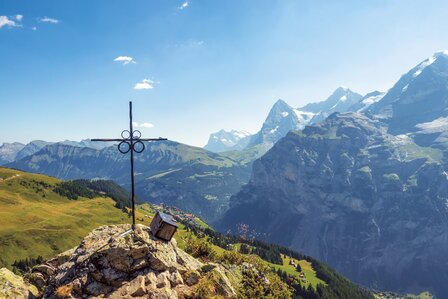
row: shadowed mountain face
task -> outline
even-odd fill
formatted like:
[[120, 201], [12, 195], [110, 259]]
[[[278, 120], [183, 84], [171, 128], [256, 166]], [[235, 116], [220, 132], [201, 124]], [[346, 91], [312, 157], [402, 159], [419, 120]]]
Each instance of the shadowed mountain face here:
[[236, 225], [243, 223], [248, 225], [257, 235], [274, 242], [288, 246], [325, 261], [355, 281], [370, 286], [399, 291], [413, 291], [430, 290], [438, 294], [448, 294], [448, 288], [444, 282], [448, 281], [446, 267], [448, 260], [448, 179], [441, 152], [435, 149], [418, 147], [409, 137], [388, 135], [385, 124], [355, 113], [332, 115], [320, 124], [307, 127], [302, 132], [291, 132], [262, 157], [254, 162], [252, 176], [249, 183], [231, 199], [231, 207], [222, 221], [219, 228], [236, 232]]
[[[142, 199], [157, 203], [163, 202], [195, 213], [208, 221], [212, 222], [227, 209], [230, 196], [238, 192], [241, 186], [249, 180], [252, 159], [241, 163], [235, 158], [219, 155], [202, 149], [173, 142], [148, 143], [144, 153], [135, 155], [135, 169], [136, 193]], [[115, 146], [105, 148], [98, 150], [91, 148], [65, 145], [61, 144], [53, 144], [45, 147], [38, 152], [6, 166], [32, 172], [45, 174], [64, 179], [94, 178], [111, 179], [124, 186], [130, 188], [130, 169], [129, 156], [120, 154]]]
[[289, 131], [302, 129], [308, 124], [314, 115], [313, 113], [305, 112], [293, 108], [282, 100], [278, 100], [271, 109], [259, 132], [251, 137], [248, 147], [251, 147], [259, 145], [263, 145], [267, 148], [271, 148], [273, 144], [286, 135]]

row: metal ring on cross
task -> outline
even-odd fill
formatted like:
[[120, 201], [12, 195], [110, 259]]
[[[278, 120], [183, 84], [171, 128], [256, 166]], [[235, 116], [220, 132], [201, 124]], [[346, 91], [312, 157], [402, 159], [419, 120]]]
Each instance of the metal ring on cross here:
[[134, 142], [132, 146], [133, 151], [137, 153], [141, 153], [145, 150], [145, 146], [143, 142], [139, 140], [135, 142]]
[[123, 141], [118, 144], [118, 149], [120, 152], [120, 153], [124, 154], [128, 153], [131, 149], [131, 145], [130, 143], [126, 141]]
[[133, 139], [140, 139], [140, 138], [142, 134], [139, 130], [133, 130], [132, 135], [133, 135]]
[[121, 137], [124, 139], [130, 139], [131, 135], [130, 131], [128, 130], [123, 130], [121, 134]]

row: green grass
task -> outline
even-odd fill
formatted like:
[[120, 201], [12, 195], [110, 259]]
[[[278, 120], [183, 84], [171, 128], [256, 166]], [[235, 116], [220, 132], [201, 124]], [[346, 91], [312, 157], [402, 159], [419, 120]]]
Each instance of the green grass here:
[[224, 156], [234, 161], [240, 165], [244, 165], [250, 163], [264, 155], [268, 149], [265, 145], [257, 145], [240, 151], [236, 150], [237, 151], [231, 151], [220, 153], [221, 156]]
[[[303, 260], [291, 259], [297, 264], [299, 264], [305, 277], [306, 281], [304, 282], [300, 279], [301, 284], [307, 288], [310, 284], [316, 290], [317, 284], [328, 285], [316, 276], [316, 273], [312, 266], [312, 265], [309, 261]], [[288, 275], [293, 276], [300, 278], [299, 276], [300, 274], [293, 265], [290, 265], [291, 258], [282, 254], [283, 265], [279, 265], [270, 263], [267, 263], [276, 270], [280, 269], [288, 274]]]
[[407, 160], [413, 160], [423, 158], [429, 159], [429, 162], [435, 162], [440, 163], [443, 159], [443, 155], [442, 151], [434, 148], [426, 147], [421, 147], [413, 142], [408, 142], [398, 146], [392, 143], [387, 144], [391, 147], [394, 148], [396, 152], [401, 158], [405, 158]]
[[406, 299], [432, 299], [434, 298], [431, 294], [427, 292], [424, 292], [418, 295], [408, 295], [407, 294]]
[[[131, 219], [119, 209], [115, 208], [113, 199], [103, 197], [90, 199], [80, 197], [76, 200], [70, 200], [52, 191], [54, 187], [60, 180], [47, 176], [23, 172], [0, 167], [0, 267], [5, 266], [11, 269], [11, 264], [16, 260], [41, 256], [45, 259], [50, 258], [77, 245], [91, 230], [99, 226], [108, 224], [129, 223]], [[302, 285], [316, 287], [319, 283], [326, 286], [325, 282], [316, 277], [316, 273], [311, 263], [305, 260], [294, 260], [300, 265], [307, 281], [302, 280], [294, 266], [289, 264], [290, 258], [282, 255], [283, 265], [276, 265], [257, 258], [262, 264], [275, 270], [281, 269], [291, 276], [295, 276]], [[137, 206], [136, 217], [138, 223], [149, 225], [154, 215], [155, 211], [150, 204], [145, 203]], [[198, 239], [191, 231], [187, 231], [184, 225], [180, 223], [175, 238], [180, 248], [185, 249], [189, 238]], [[212, 250], [218, 256], [225, 254], [228, 250], [210, 243]], [[196, 222], [202, 227], [209, 227], [206, 223], [196, 217]], [[239, 249], [237, 245], [230, 250], [235, 251]]]
[[109, 198], [102, 198], [70, 200], [55, 193], [52, 189], [60, 180], [47, 176], [23, 172], [4, 168], [0, 168], [0, 177], [4, 180], [0, 181], [0, 267], [5, 266], [10, 268], [14, 260], [40, 256], [48, 258], [77, 245], [88, 232], [101, 225], [110, 224], [124, 223], [129, 221], [128, 216], [114, 206], [114, 201]]

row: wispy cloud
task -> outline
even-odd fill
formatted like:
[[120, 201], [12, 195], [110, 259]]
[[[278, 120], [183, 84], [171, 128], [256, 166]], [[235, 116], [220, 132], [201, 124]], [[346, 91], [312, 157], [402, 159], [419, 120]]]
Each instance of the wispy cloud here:
[[37, 29], [36, 25], [35, 27], [34, 25], [31, 29], [31, 30], [36, 31]]
[[23, 18], [23, 15], [19, 14], [18, 13], [15, 17], [16, 21], [21, 22]]
[[114, 59], [115, 62], [120, 62], [124, 64], [122, 65], [126, 65], [130, 63], [131, 63], [135, 64], [136, 62], [133, 57], [127, 56], [119, 56]]
[[141, 123], [133, 122], [133, 126], [137, 128], [152, 128], [155, 126], [151, 123], [149, 123], [147, 122]]
[[135, 84], [134, 89], [136, 90], [140, 90], [153, 89], [154, 87], [155, 82], [149, 79], [144, 79], [140, 82]]
[[184, 43], [183, 46], [190, 48], [197, 48], [205, 46], [204, 45], [204, 41], [202, 40], [198, 40], [190, 39]]
[[19, 24], [20, 20], [24, 17], [20, 15], [22, 17], [17, 18], [18, 15], [13, 17], [4, 16], [0, 16], [0, 28], [5, 27], [21, 27], [21, 24]]
[[183, 2], [179, 7], [178, 5], [178, 10], [182, 10], [187, 8], [188, 7], [190, 2], [188, 1]]
[[59, 22], [59, 20], [45, 16], [45, 17], [37, 19], [39, 20], [39, 22], [54, 24], [58, 24]]

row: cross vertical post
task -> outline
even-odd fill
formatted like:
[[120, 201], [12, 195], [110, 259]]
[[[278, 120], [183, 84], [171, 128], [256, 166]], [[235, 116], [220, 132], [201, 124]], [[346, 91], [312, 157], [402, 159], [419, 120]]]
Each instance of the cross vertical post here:
[[132, 216], [132, 229], [134, 229], [136, 224], [135, 217], [135, 195], [134, 162], [134, 153], [141, 153], [144, 151], [145, 147], [144, 141], [150, 142], [153, 141], [164, 141], [168, 139], [164, 138], [141, 138], [141, 131], [133, 129], [132, 100], [129, 103], [129, 131], [127, 130], [122, 131], [121, 136], [123, 138], [113, 139], [91, 139], [91, 141], [108, 142], [119, 142], [118, 147], [119, 152], [123, 154], [130, 152], [131, 190]]
[[134, 181], [134, 156], [133, 158], [134, 151], [132, 147], [133, 147], [134, 141], [133, 130], [132, 109], [132, 101], [130, 101], [129, 104], [129, 109], [130, 127], [130, 131], [128, 132], [131, 132], [130, 137], [132, 151], [131, 149], [130, 154], [131, 179], [131, 190], [132, 210], [132, 225], [134, 229], [135, 223], [135, 201], [134, 196], [135, 198]]

